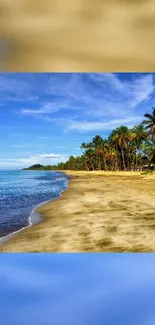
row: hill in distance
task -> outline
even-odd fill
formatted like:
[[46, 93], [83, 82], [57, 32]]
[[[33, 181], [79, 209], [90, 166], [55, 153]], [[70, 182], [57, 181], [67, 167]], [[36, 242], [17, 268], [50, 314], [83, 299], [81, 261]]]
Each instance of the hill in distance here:
[[40, 171], [41, 170], [48, 171], [57, 169], [56, 166], [46, 165], [46, 166], [39, 164], [35, 164], [27, 168], [23, 168], [22, 170], [36, 170]]
[[27, 168], [23, 168], [23, 170], [41, 170], [45, 168], [45, 166], [38, 164], [34, 164], [36, 165], [33, 165]]

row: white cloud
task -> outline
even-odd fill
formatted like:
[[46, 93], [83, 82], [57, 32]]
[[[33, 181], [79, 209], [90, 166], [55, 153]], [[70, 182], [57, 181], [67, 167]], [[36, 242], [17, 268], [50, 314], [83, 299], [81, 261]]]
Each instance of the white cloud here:
[[151, 94], [155, 91], [155, 86], [153, 82], [153, 75], [145, 75], [145, 76], [138, 78], [131, 84], [129, 88], [130, 88], [131, 93], [133, 97], [133, 99], [131, 99], [131, 107], [135, 107], [144, 101], [145, 101], [149, 99]]
[[6, 102], [13, 102], [11, 103], [19, 102], [23, 103], [26, 102], [30, 102], [35, 101], [39, 98], [37, 94], [32, 91], [33, 85], [34, 84], [30, 83], [21, 73], [17, 78], [17, 75], [13, 73], [1, 73], [0, 76], [0, 85], [1, 95], [0, 99], [1, 105], [2, 106], [6, 105]]
[[74, 121], [69, 124], [68, 125], [68, 129], [73, 130], [85, 131], [106, 130], [111, 130], [116, 128], [120, 126], [121, 125], [134, 126], [136, 123], [141, 121], [141, 117], [128, 117], [130, 118], [122, 119], [117, 119], [105, 122], [86, 122], [78, 121], [76, 122]]
[[42, 107], [38, 109], [23, 109], [22, 108], [21, 113], [27, 115], [32, 115], [47, 114], [51, 114], [57, 111], [66, 107], [67, 107], [68, 103], [67, 101], [62, 101], [64, 102], [55, 101], [57, 102], [50, 102], [42, 105]]
[[11, 94], [21, 94], [25, 93], [30, 90], [30, 86], [26, 81], [16, 78], [13, 74], [9, 73], [9, 74], [2, 73], [0, 76], [0, 88], [2, 93]]
[[57, 158], [61, 155], [57, 154], [54, 154], [53, 153], [49, 154], [42, 154], [38, 156], [41, 158]]
[[28, 167], [31, 165], [37, 164], [48, 165], [54, 165], [61, 162], [65, 162], [68, 160], [69, 156], [69, 155], [62, 154], [58, 154], [50, 153], [52, 154], [46, 153], [45, 154], [35, 155], [37, 156], [32, 156], [17, 158], [4, 159], [0, 158], [0, 168], [19, 168]]
[[101, 86], [110, 85], [111, 88], [115, 90], [121, 91], [125, 90], [125, 87], [122, 81], [119, 80], [116, 74], [112, 73], [95, 73], [91, 74], [91, 72], [89, 75], [90, 79], [97, 83], [99, 83]]
[[[75, 73], [71, 74], [50, 74], [48, 80], [47, 86], [43, 93], [51, 97], [47, 102], [40, 103], [36, 109], [32, 108], [22, 108], [20, 111], [22, 115], [35, 116], [45, 122], [56, 123], [61, 127], [61, 123], [65, 125], [69, 122], [70, 125], [69, 129], [84, 130], [100, 130], [104, 128], [108, 130], [107, 125], [108, 120], [112, 126], [111, 119], [116, 120], [118, 116], [124, 121], [130, 119], [131, 111], [134, 119], [134, 115], [137, 115], [136, 111], [138, 106], [149, 100], [155, 89], [153, 74], [131, 74], [128, 79], [124, 79], [122, 74], [122, 79], [120, 74], [108, 73], [86, 73], [82, 74]], [[77, 122], [70, 122], [76, 119], [80, 120], [81, 114], [86, 122], [81, 123]], [[49, 115], [56, 113], [62, 114], [58, 118], [54, 118]], [[107, 121], [100, 121], [101, 117], [107, 119]], [[96, 119], [96, 121], [90, 121], [90, 117]], [[75, 117], [75, 110], [77, 115]], [[141, 118], [143, 118], [143, 113]]]
[[[111, 89], [111, 93], [117, 91], [125, 95], [127, 95], [132, 98], [138, 98], [139, 100], [140, 101], [147, 100], [152, 93], [154, 92], [155, 88], [153, 77], [153, 74], [142, 74], [144, 75], [138, 74], [132, 74], [133, 78], [132, 80], [128, 81], [123, 81], [118, 78], [117, 74], [111, 73], [97, 73], [93, 74], [88, 74], [89, 78], [94, 81], [102, 88], [104, 88], [108, 86], [108, 84]], [[112, 95], [112, 93], [109, 94]], [[123, 72], [122, 75], [123, 77]]]
[[[38, 121], [50, 123], [57, 126], [58, 130], [66, 132], [71, 130], [84, 131], [110, 130], [124, 124], [130, 127], [138, 122], [142, 121], [144, 112], [141, 110], [141, 105], [148, 102], [150, 98], [153, 94], [155, 89], [153, 74], [130, 74], [128, 78], [121, 77], [121, 74], [107, 73], [86, 73], [82, 74], [78, 73], [69, 74], [49, 74], [48, 78], [39, 73], [37, 78], [33, 75], [17, 78], [10, 74], [7, 78], [3, 73], [0, 77], [0, 86], [2, 86], [2, 94], [7, 95], [5, 99], [12, 98], [14, 101], [12, 94], [21, 95], [21, 99], [25, 102], [26, 95], [28, 100], [27, 109], [25, 103], [23, 108], [14, 108], [15, 112], [21, 115], [31, 117], [37, 117]], [[30, 98], [35, 99], [35, 107], [30, 108], [29, 101]], [[41, 94], [43, 94], [44, 101], [38, 101], [38, 95], [41, 99]], [[137, 115], [141, 115], [141, 117], [137, 119]], [[45, 96], [47, 96], [47, 100], [45, 102]]]

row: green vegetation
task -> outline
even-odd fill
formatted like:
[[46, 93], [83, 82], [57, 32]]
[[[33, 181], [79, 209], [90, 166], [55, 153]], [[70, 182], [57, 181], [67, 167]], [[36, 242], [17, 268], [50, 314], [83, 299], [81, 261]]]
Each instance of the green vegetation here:
[[49, 165], [47, 166], [42, 165], [38, 164], [34, 164], [36, 165], [33, 165], [27, 168], [22, 169], [25, 170], [51, 170], [52, 168], [53, 167]]
[[141, 123], [130, 129], [123, 125], [119, 127], [112, 131], [108, 139], [103, 139], [100, 135], [96, 135], [91, 142], [87, 143], [82, 143], [81, 146], [82, 155], [77, 157], [71, 156], [67, 162], [63, 163], [62, 162], [54, 166], [50, 166], [34, 165], [26, 169], [29, 170], [89, 170], [114, 170], [112, 171], [121, 170], [136, 170], [140, 167], [146, 164], [150, 166], [153, 163], [155, 163], [155, 106], [152, 110], [152, 114], [146, 114], [144, 115], [146, 119]]
[[44, 166], [39, 164], [34, 164], [36, 165], [33, 165], [27, 168], [22, 169], [25, 170], [37, 170], [38, 169], [39, 170], [43, 168], [44, 168]]
[[155, 171], [153, 170], [149, 170], [144, 172], [140, 173], [143, 175], [154, 175], [155, 173]]

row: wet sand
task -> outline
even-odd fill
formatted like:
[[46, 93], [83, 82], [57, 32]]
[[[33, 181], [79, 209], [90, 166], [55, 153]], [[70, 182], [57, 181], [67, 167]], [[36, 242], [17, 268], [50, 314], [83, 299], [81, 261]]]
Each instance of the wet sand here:
[[22, 231], [9, 241], [0, 246], [0, 252], [83, 252], [87, 251], [98, 252], [151, 252], [155, 251], [155, 176], [142, 176], [140, 172], [111, 173], [97, 172], [67, 172], [72, 178], [66, 191], [56, 200], [45, 204], [38, 208], [38, 212], [43, 216], [44, 221]]

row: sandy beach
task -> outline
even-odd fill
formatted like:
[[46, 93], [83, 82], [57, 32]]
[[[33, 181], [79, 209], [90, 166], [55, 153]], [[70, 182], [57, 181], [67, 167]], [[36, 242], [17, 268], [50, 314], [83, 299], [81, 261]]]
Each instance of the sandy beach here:
[[10, 240], [0, 246], [0, 252], [91, 252], [155, 252], [155, 175], [141, 175], [141, 172], [67, 172], [66, 173], [72, 176], [67, 190], [56, 200], [45, 204], [38, 208], [38, 212], [43, 216], [44, 221], [38, 224], [23, 230]]

